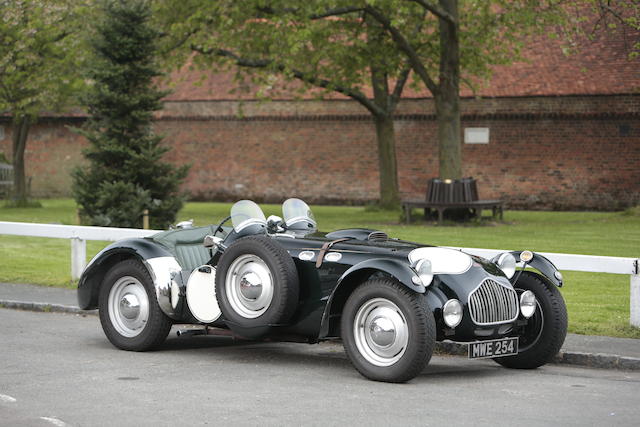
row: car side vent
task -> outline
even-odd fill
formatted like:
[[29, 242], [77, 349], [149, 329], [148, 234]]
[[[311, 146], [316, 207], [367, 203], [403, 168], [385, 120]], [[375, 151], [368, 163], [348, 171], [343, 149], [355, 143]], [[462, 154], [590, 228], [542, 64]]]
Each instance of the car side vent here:
[[368, 236], [367, 240], [370, 241], [387, 241], [389, 236], [385, 233], [380, 231], [375, 231], [371, 233]]

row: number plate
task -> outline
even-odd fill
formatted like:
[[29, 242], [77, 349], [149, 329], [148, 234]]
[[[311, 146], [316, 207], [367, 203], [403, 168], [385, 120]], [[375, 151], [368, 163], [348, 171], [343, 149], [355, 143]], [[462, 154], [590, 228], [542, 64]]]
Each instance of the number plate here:
[[474, 342], [468, 345], [468, 356], [470, 359], [489, 358], [513, 355], [518, 354], [518, 337], [508, 338], [495, 340]]

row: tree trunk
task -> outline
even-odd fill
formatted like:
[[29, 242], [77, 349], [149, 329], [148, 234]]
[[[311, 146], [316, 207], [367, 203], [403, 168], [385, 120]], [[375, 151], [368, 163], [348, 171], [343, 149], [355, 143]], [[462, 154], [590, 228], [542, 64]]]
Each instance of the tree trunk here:
[[27, 198], [27, 190], [25, 168], [24, 156], [27, 138], [30, 127], [30, 118], [26, 115], [18, 115], [14, 117], [13, 126], [13, 136], [12, 134], [13, 152], [14, 184], [14, 199], [18, 205], [26, 203]]
[[379, 165], [380, 193], [380, 205], [385, 208], [394, 208], [398, 207], [400, 201], [398, 185], [397, 168], [397, 163], [395, 149], [395, 137], [393, 116], [389, 115], [382, 116], [378, 115], [374, 115], [374, 119], [376, 127]]
[[461, 163], [460, 112], [458, 94], [445, 91], [443, 91], [435, 97], [438, 132], [439, 166], [439, 176], [443, 179], [457, 179], [462, 177]]
[[455, 24], [443, 19], [439, 19], [440, 45], [440, 66], [438, 91], [435, 95], [436, 113], [438, 125], [439, 159], [440, 177], [444, 179], [456, 179], [462, 177], [461, 158], [461, 133], [459, 95], [459, 85], [460, 67], [458, 29], [458, 13], [457, 0], [439, 0], [440, 6], [454, 18]]
[[385, 208], [394, 208], [398, 207], [400, 202], [397, 172], [397, 164], [395, 146], [395, 136], [393, 116], [393, 112], [394, 108], [389, 95], [388, 78], [387, 74], [380, 71], [376, 65], [372, 63], [371, 68], [371, 76], [374, 95], [374, 102], [384, 113], [373, 114], [376, 130], [378, 151], [380, 190], [380, 205]]

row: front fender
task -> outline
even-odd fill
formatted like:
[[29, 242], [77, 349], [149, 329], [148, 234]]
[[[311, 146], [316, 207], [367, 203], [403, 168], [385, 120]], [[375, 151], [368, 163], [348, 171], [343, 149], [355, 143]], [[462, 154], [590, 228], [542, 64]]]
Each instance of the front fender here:
[[420, 293], [424, 293], [427, 289], [422, 285], [413, 284], [412, 277], [417, 274], [407, 264], [398, 260], [378, 258], [366, 260], [354, 265], [344, 272], [338, 281], [336, 286], [329, 297], [324, 310], [320, 330], [319, 339], [326, 337], [336, 330], [337, 320], [348, 297], [355, 288], [373, 274], [378, 273], [385, 273], [393, 277], [405, 286], [414, 291]]
[[342, 283], [352, 275], [363, 270], [376, 270], [391, 275], [404, 285], [418, 293], [424, 293], [426, 289], [423, 285], [417, 285], [413, 283], [412, 278], [417, 273], [409, 267], [408, 262], [404, 262], [392, 259], [374, 258], [356, 264], [349, 268], [339, 279], [337, 285], [332, 294], [332, 297], [340, 287]]
[[105, 275], [110, 268], [119, 262], [129, 259], [137, 259], [147, 268], [153, 281], [159, 306], [168, 317], [176, 318], [170, 299], [172, 274], [181, 269], [174, 256], [161, 246], [147, 239], [125, 239], [111, 244], [98, 253], [90, 262], [81, 275], [78, 286], [78, 303], [80, 308], [85, 310], [98, 308], [98, 299], [100, 286]]
[[[525, 265], [535, 269], [539, 272], [550, 282], [559, 287], [563, 286], [562, 276], [557, 268], [549, 259], [539, 254], [534, 252], [532, 260]], [[519, 261], [522, 251], [514, 251], [510, 253]], [[520, 274], [513, 277], [519, 278]]]

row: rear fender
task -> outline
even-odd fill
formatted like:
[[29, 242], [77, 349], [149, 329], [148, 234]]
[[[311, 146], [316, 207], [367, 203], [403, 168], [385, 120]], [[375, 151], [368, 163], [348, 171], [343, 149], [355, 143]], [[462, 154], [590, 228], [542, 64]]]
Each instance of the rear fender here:
[[181, 269], [174, 256], [161, 246], [149, 240], [143, 239], [126, 239], [111, 244], [98, 253], [90, 262], [81, 275], [78, 286], [78, 303], [80, 308], [85, 310], [98, 308], [98, 297], [101, 284], [105, 275], [110, 268], [122, 261], [129, 259], [137, 259], [147, 268], [153, 281], [157, 300], [161, 310], [168, 316], [176, 320], [177, 316], [171, 304], [171, 286], [173, 275]]
[[415, 292], [424, 293], [426, 289], [423, 285], [415, 285], [411, 278], [417, 274], [405, 263], [397, 260], [376, 258], [364, 261], [354, 265], [345, 272], [340, 278], [336, 286], [329, 297], [323, 314], [319, 337], [320, 339], [330, 336], [337, 336], [339, 328], [339, 321], [342, 310], [347, 299], [355, 288], [374, 274], [379, 273], [390, 275], [396, 279], [402, 284]]
[[[557, 268], [549, 259], [537, 253], [533, 253], [533, 259], [526, 264], [526, 267], [530, 267], [536, 270], [549, 282], [558, 287], [562, 287], [563, 283], [562, 276]], [[520, 255], [522, 251], [515, 251], [510, 253], [519, 261], [520, 259]], [[513, 278], [520, 278], [519, 273]]]

